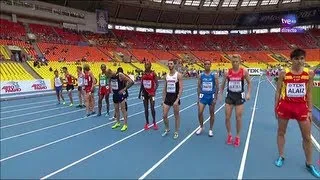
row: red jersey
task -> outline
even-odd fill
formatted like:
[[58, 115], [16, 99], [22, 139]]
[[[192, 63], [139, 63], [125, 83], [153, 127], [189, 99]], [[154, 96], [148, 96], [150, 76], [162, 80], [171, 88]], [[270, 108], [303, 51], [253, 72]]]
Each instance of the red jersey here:
[[155, 95], [156, 81], [156, 75], [152, 70], [150, 73], [146, 73], [146, 71], [142, 76], [142, 82], [144, 89], [148, 94], [153, 96]]
[[69, 85], [73, 85], [73, 81], [71, 75], [70, 74], [66, 74], [65, 77], [67, 81], [68, 86]]
[[88, 93], [89, 91], [90, 93], [93, 85], [93, 81], [92, 78], [87, 71], [84, 76], [85, 93], [86, 91]]
[[235, 72], [231, 69], [228, 70], [227, 77], [228, 82], [227, 87], [227, 91], [230, 92], [244, 92], [244, 69], [242, 68], [240, 68], [238, 72]]
[[293, 74], [290, 70], [291, 69], [286, 69], [285, 71], [285, 75], [281, 91], [280, 100], [287, 101], [287, 102], [306, 103], [307, 96], [306, 91], [307, 93], [307, 87], [309, 79], [309, 72], [307, 68], [304, 68], [302, 73], [298, 75]]

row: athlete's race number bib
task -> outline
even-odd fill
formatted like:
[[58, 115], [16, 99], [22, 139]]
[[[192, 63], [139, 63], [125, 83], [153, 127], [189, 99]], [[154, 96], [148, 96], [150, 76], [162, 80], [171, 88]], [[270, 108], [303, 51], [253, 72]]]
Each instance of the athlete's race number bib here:
[[151, 89], [152, 84], [151, 80], [143, 80], [143, 85], [145, 89]]
[[235, 92], [240, 92], [242, 89], [242, 85], [241, 81], [229, 81], [229, 83], [228, 87], [230, 91]]
[[83, 84], [83, 78], [81, 77], [79, 78], [78, 79], [78, 86], [82, 86]]
[[88, 86], [88, 80], [86, 79], [84, 79], [84, 85], [87, 86]]
[[176, 93], [176, 85], [175, 81], [172, 82], [168, 81], [167, 86], [167, 92], [170, 93]]
[[118, 90], [118, 82], [116, 81], [111, 81], [111, 86], [112, 90]]
[[106, 80], [100, 80], [100, 85], [102, 86], [106, 86]]
[[287, 97], [304, 97], [306, 94], [306, 87], [305, 83], [288, 83], [287, 86], [286, 91]]
[[202, 85], [202, 90], [205, 91], [212, 91], [213, 83], [211, 82], [203, 82]]

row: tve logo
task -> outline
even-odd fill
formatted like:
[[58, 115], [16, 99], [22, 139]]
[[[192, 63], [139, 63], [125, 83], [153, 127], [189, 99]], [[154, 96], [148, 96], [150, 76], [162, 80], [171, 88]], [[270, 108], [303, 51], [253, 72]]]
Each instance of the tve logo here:
[[293, 26], [297, 23], [297, 19], [296, 15], [287, 15], [282, 18], [281, 19], [282, 26], [288, 27], [292, 27]]

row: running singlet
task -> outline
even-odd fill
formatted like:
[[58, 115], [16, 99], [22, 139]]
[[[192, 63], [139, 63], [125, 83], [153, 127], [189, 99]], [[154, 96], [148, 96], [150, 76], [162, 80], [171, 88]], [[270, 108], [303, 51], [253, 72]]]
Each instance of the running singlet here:
[[156, 77], [155, 73], [153, 71], [149, 73], [144, 73], [142, 77], [142, 83], [145, 91], [150, 95], [154, 96], [155, 94], [155, 90], [156, 82], [155, 84]]
[[309, 79], [309, 72], [307, 68], [304, 68], [302, 73], [298, 75], [296, 75], [291, 72], [290, 73], [290, 69], [285, 69], [285, 76], [283, 82], [283, 86], [281, 90], [281, 93], [280, 100], [283, 100], [289, 102], [305, 103], [307, 98], [306, 95], [307, 87]]
[[242, 68], [241, 67], [237, 73], [236, 73], [231, 69], [228, 70], [227, 78], [228, 82], [227, 85], [227, 92], [240, 93], [244, 92], [244, 69]]
[[103, 87], [107, 88], [108, 90], [108, 79], [106, 75], [104, 74], [100, 74], [99, 78], [100, 86]]
[[80, 74], [78, 74], [78, 86], [80, 86], [80, 87], [84, 85], [84, 74], [82, 73]]
[[66, 74], [66, 77], [65, 75], [67, 82], [68, 85], [73, 85], [73, 83], [72, 78], [70, 74]]
[[120, 81], [119, 76], [119, 74], [115, 75], [117, 76], [111, 78], [110, 83], [111, 81], [111, 88], [114, 94], [117, 94], [120, 90], [125, 88], [125, 83], [122, 81]]
[[208, 75], [204, 73], [202, 73], [200, 79], [201, 77], [201, 83], [202, 81], [201, 88], [201, 93], [204, 94], [211, 94], [215, 93], [215, 78], [214, 73], [211, 73]]
[[55, 87], [59, 87], [63, 85], [62, 84], [60, 77], [56, 77], [54, 80]]
[[169, 75], [171, 74], [167, 74], [166, 78], [167, 84], [167, 90], [166, 88], [167, 93], [172, 94], [178, 94], [179, 90], [178, 76], [178, 72], [174, 72], [176, 73], [172, 76]]
[[84, 79], [85, 91], [86, 92], [88, 93], [89, 91], [90, 93], [93, 85], [93, 82], [92, 77], [88, 74], [90, 73], [85, 73]]

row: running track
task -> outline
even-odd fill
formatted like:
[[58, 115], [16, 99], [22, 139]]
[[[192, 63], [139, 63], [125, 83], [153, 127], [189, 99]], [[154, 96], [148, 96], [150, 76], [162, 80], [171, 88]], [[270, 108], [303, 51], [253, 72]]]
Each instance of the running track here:
[[[304, 154], [302, 149], [300, 133], [297, 123], [293, 121], [289, 123], [285, 148], [286, 156], [285, 165], [281, 168], [274, 167], [273, 163], [277, 156], [276, 139], [277, 124], [273, 111], [274, 85], [264, 77], [253, 77], [253, 87], [250, 101], [246, 102], [243, 117], [242, 143], [238, 149], [225, 144], [226, 133], [224, 119], [224, 104], [220, 102], [216, 104], [214, 131], [214, 137], [208, 137], [208, 109], [205, 110], [205, 133], [199, 136], [194, 134], [198, 127], [196, 99], [196, 80], [184, 80], [185, 87], [181, 103], [181, 128], [178, 140], [173, 140], [174, 120], [172, 109], [169, 114], [171, 131], [168, 137], [160, 137], [164, 127], [162, 119], [161, 97], [162, 83], [156, 97], [156, 116], [159, 126], [158, 132], [151, 129], [147, 131], [143, 131], [144, 119], [143, 104], [137, 97], [139, 86], [133, 86], [129, 91], [128, 107], [129, 111], [129, 129], [125, 132], [111, 129], [113, 121], [103, 116], [84, 118], [85, 110], [56, 104], [56, 97], [52, 95], [48, 96], [1, 102], [1, 179], [25, 179], [29, 178], [38, 179], [60, 179], [75, 178], [95, 179], [99, 178], [108, 179], [124, 178], [139, 179], [172, 179], [176, 178], [217, 179], [277, 178], [294, 179], [315, 179], [304, 167]], [[319, 160], [319, 145], [320, 139], [319, 129], [313, 125], [312, 130], [314, 149], [314, 164]], [[235, 134], [235, 125], [234, 116], [232, 116], [232, 127]], [[75, 106], [78, 99], [74, 92]], [[111, 114], [113, 114], [113, 106], [111, 102]], [[64, 94], [65, 99], [69, 98]]]

